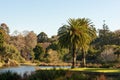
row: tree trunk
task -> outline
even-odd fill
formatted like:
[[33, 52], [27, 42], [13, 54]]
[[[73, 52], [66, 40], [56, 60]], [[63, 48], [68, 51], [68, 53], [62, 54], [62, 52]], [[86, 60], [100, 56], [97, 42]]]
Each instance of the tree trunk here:
[[82, 50], [82, 67], [86, 67], [86, 55], [85, 51]]
[[117, 56], [118, 62], [120, 60], [120, 56], [118, 52]]
[[76, 66], [76, 54], [75, 49], [74, 47], [72, 51], [73, 57], [72, 68], [75, 68]]

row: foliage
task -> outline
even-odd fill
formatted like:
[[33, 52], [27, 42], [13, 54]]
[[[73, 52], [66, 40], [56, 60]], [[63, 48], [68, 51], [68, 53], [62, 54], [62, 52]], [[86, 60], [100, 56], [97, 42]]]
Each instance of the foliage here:
[[48, 42], [46, 41], [48, 41], [48, 37], [46, 33], [42, 32], [40, 34], [39, 33], [37, 37], [38, 39], [37, 38], [38, 43]]
[[44, 56], [45, 63], [46, 62], [57, 63], [61, 62], [60, 56], [57, 51], [51, 49], [50, 48]]
[[98, 36], [93, 42], [94, 46], [98, 49], [100, 49], [105, 45], [120, 45], [120, 31], [119, 30], [113, 31], [115, 32], [110, 31], [108, 26], [104, 23], [103, 26], [103, 28], [98, 30], [99, 34], [98, 32]]
[[10, 44], [13, 44], [18, 50], [21, 54], [22, 56], [23, 57], [27, 60], [33, 60], [34, 58], [34, 54], [33, 56], [34, 52], [33, 54], [33, 48], [36, 46], [37, 42], [37, 38], [36, 34], [32, 31], [28, 32], [23, 36], [22, 34], [19, 34], [15, 36], [11, 36], [10, 39]]
[[60, 50], [60, 47], [57, 42], [54, 42], [50, 44], [47, 48], [47, 50], [52, 49], [52, 50], [56, 50], [56, 51]]
[[[22, 77], [16, 73], [11, 72], [9, 71], [4, 73], [0, 73], [0, 80], [119, 80], [119, 78], [120, 78], [118, 73], [119, 73], [120, 70], [118, 69], [114, 69], [108, 68], [110, 69], [102, 68], [80, 68], [76, 69], [75, 71], [75, 69], [72, 71], [62, 70], [58, 70], [52, 69], [54, 70], [39, 70], [31, 73], [31, 75], [26, 75], [25, 73], [23, 77]], [[80, 71], [88, 72], [90, 73], [83, 73]], [[103, 73], [101, 75], [101, 72], [105, 72]], [[108, 75], [109, 73], [110, 75], [110, 76]], [[98, 74], [95, 73], [97, 72]], [[107, 74], [104, 74], [105, 73]], [[111, 73], [113, 74], [110, 74]]]
[[54, 80], [59, 77], [62, 76], [66, 75], [65, 74], [65, 71], [63, 70], [58, 71], [56, 70], [39, 70], [41, 71], [36, 71], [36, 73], [29, 77], [29, 80]]
[[73, 73], [71, 77], [67, 79], [70, 80], [89, 80], [89, 77], [86, 75], [82, 73], [81, 74], [77, 73]]
[[4, 31], [0, 30], [0, 54], [2, 52], [4, 48], [3, 49], [4, 41]]
[[31, 60], [35, 59], [34, 58], [34, 54], [33, 50], [37, 44], [37, 38], [36, 34], [32, 31], [28, 33], [25, 37], [25, 42], [24, 55], [26, 53], [25, 57], [26, 55], [26, 59]]
[[36, 34], [32, 31], [28, 33], [25, 37], [25, 46], [26, 44], [25, 49], [28, 49], [26, 51], [30, 52], [28, 51], [32, 49], [33, 49], [33, 47], [34, 49], [37, 44], [37, 38]]
[[34, 49], [33, 49], [36, 61], [37, 60], [43, 60], [43, 56], [45, 52], [43, 48], [39, 42]]
[[10, 44], [13, 44], [19, 51], [19, 52], [23, 50], [24, 50], [25, 46], [25, 41], [24, 37], [20, 34], [16, 36], [11, 36], [10, 39]]
[[2, 73], [0, 73], [0, 80], [21, 80], [21, 76], [16, 73], [13, 73], [9, 71], [8, 72]]
[[53, 41], [49, 46], [48, 46], [46, 50], [47, 50], [48, 53], [51, 49], [53, 52], [58, 51], [56, 52], [57, 54], [55, 55], [58, 55], [58, 58], [63, 61], [67, 60], [66, 59], [65, 54], [66, 56], [69, 52], [70, 51], [66, 48], [61, 48], [59, 44], [58, 45], [58, 40]]
[[[69, 23], [64, 25], [58, 29], [58, 33], [57, 37], [56, 35], [53, 36], [49, 39], [46, 33], [45, 32], [41, 32], [37, 37], [36, 34], [32, 31], [23, 31], [22, 33], [16, 32], [15, 33], [17, 34], [13, 35], [9, 35], [9, 27], [4, 23], [3, 22], [0, 26], [0, 62], [2, 63], [9, 58], [9, 59], [18, 61], [19, 62], [24, 62], [25, 60], [29, 60], [34, 61], [34, 57], [37, 61], [53, 62], [57, 61], [74, 62], [73, 64], [77, 63], [76, 62], [76, 60], [83, 64], [85, 67], [85, 62], [90, 63], [94, 63], [98, 64], [100, 61], [100, 63], [104, 63], [103, 66], [107, 66], [112, 64], [109, 63], [114, 62], [115, 62], [119, 63], [120, 59], [120, 30], [112, 31], [110, 31], [108, 25], [106, 25], [104, 21], [103, 26], [103, 28], [102, 29], [98, 29], [98, 34], [97, 36], [96, 34], [96, 30], [93, 26], [93, 24], [90, 19], [85, 18], [81, 18], [73, 19], [69, 18], [68, 22]], [[40, 42], [41, 44], [41, 45], [39, 44]], [[37, 43], [38, 40], [38, 45]], [[85, 60], [86, 58], [86, 62]]]
[[10, 31], [8, 26], [6, 25], [8, 24], [2, 23], [1, 22], [0, 28], [4, 30], [8, 35]]
[[25, 61], [22, 57], [19, 52], [15, 46], [11, 44], [12, 45], [6, 44], [4, 46], [5, 49], [4, 50], [3, 59], [5, 60], [6, 59], [10, 59], [20, 62], [24, 62]]
[[114, 34], [112, 40], [111, 38], [112, 41], [110, 42], [114, 45], [120, 45], [120, 30], [117, 30], [113, 32]]
[[118, 61], [120, 58], [120, 46], [116, 46], [115, 49], [115, 50], [114, 54], [118, 56], [117, 57]]
[[85, 18], [80, 18], [76, 19], [69, 19], [68, 24], [70, 25], [63, 25], [60, 29], [59, 27], [58, 34], [59, 37], [58, 40], [61, 47], [65, 47], [70, 49], [72, 53], [73, 57], [73, 65], [71, 66], [75, 67], [76, 59], [76, 50], [80, 48], [82, 48], [83, 52], [83, 53], [87, 51], [88, 47], [88, 46], [92, 40], [96, 37], [95, 29], [93, 27], [91, 23], [90, 25], [90, 20]]

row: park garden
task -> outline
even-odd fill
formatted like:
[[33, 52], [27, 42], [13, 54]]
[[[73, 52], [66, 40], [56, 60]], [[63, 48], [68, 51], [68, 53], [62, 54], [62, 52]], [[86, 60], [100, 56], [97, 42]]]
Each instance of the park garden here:
[[54, 69], [56, 68], [50, 69], [43, 69], [35, 70], [37, 71], [31, 73], [31, 75], [27, 75], [26, 72], [23, 77], [22, 77], [16, 73], [13, 73], [9, 71], [4, 73], [0, 73], [0, 80], [9, 80], [11, 77], [11, 80], [119, 80], [120, 69], [120, 63], [119, 65], [120, 59], [120, 30], [113, 31], [109, 30], [109, 28], [107, 24], [103, 21], [102, 29], [96, 29], [95, 26], [91, 20], [87, 18], [81, 18], [73, 19], [75, 18], [71, 18], [67, 20], [68, 23], [61, 26], [58, 30], [58, 31], [57, 35], [53, 35], [50, 39], [45, 32], [40, 32], [40, 34], [36, 34], [32, 31], [28, 31], [28, 30], [21, 32], [16, 31], [12, 34], [9, 34], [10, 31], [8, 26], [4, 23], [1, 24], [0, 29], [0, 65], [2, 68], [5, 67], [20, 66], [21, 64], [25, 65], [26, 64], [31, 65], [33, 64], [39, 66], [43, 65], [46, 66], [71, 66], [71, 69]]

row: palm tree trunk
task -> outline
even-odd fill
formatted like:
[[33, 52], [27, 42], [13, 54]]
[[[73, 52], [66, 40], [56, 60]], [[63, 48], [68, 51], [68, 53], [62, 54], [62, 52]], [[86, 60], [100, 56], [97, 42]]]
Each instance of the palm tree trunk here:
[[119, 52], [117, 55], [118, 62], [120, 58]]
[[86, 54], [84, 50], [82, 50], [82, 67], [86, 67]]
[[73, 57], [72, 68], [75, 68], [76, 66], [76, 55], [75, 48], [73, 48], [72, 51]]

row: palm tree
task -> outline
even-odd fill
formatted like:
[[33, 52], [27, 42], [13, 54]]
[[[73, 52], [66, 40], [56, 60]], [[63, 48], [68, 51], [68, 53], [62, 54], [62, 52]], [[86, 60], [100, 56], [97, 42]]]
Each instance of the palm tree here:
[[96, 29], [92, 26], [95, 26], [91, 24], [93, 23], [88, 19], [84, 18], [80, 19], [79, 20], [79, 21], [81, 25], [82, 28], [83, 26], [85, 30], [83, 31], [87, 34], [83, 36], [85, 37], [85, 39], [83, 43], [82, 42], [82, 46], [80, 46], [82, 51], [82, 66], [85, 67], [86, 65], [86, 57], [85, 59], [86, 55], [86, 54], [89, 48], [90, 43], [96, 38]]
[[86, 47], [92, 40], [91, 36], [95, 34], [92, 34], [88, 35], [89, 33], [93, 33], [91, 32], [93, 28], [92, 29], [88, 27], [91, 26], [89, 22], [89, 19], [82, 18], [81, 20], [81, 18], [75, 19], [71, 19], [71, 17], [68, 21], [68, 25], [63, 25], [60, 29], [59, 27], [58, 34], [59, 38], [58, 38], [60, 46], [63, 47], [65, 47], [70, 48], [73, 56], [73, 60], [72, 67], [73, 69], [76, 65], [76, 50], [79, 48], [83, 48], [81, 49], [85, 52]]
[[82, 66], [85, 67], [86, 65], [86, 55], [89, 48], [90, 43], [96, 38], [96, 31], [92, 26], [91, 28], [89, 27], [85, 30], [87, 30], [87, 36], [89, 37], [86, 37], [86, 41], [84, 42], [83, 46], [80, 46], [82, 51]]

